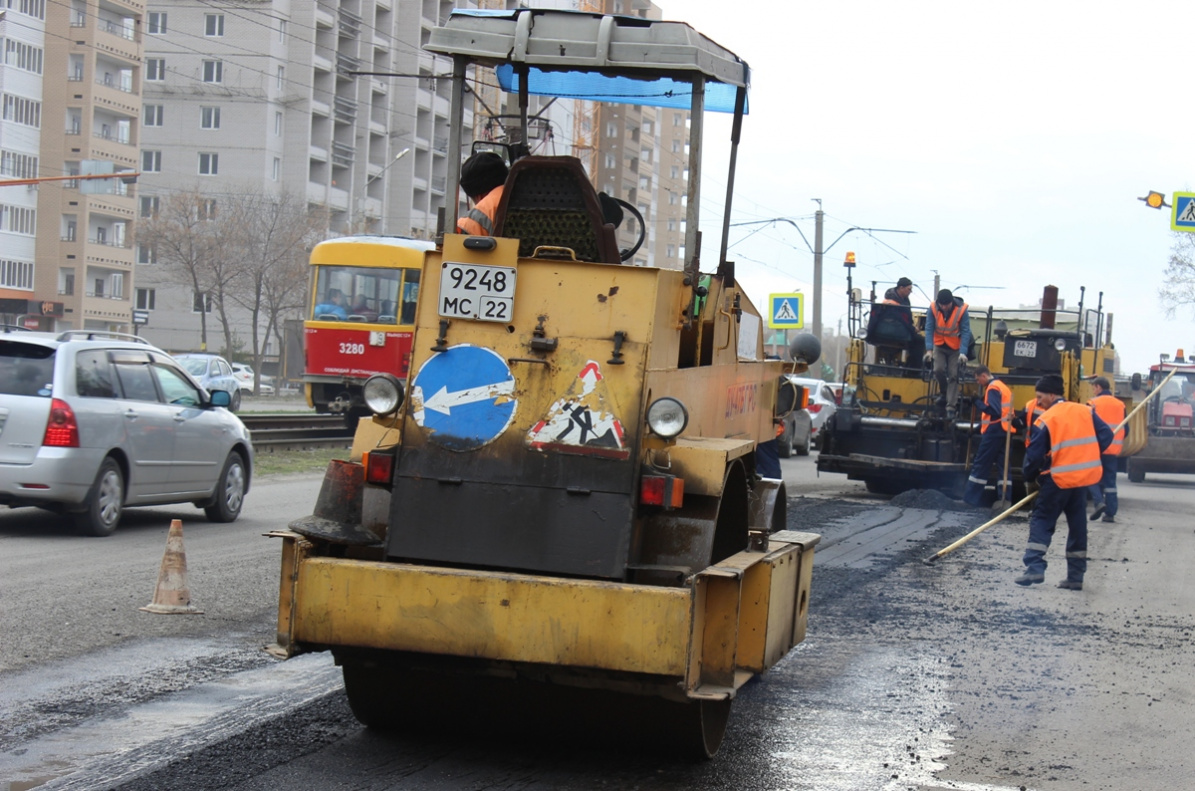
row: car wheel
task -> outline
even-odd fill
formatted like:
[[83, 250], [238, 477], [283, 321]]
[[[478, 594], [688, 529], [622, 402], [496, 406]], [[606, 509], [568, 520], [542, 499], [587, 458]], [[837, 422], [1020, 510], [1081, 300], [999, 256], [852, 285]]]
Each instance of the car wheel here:
[[205, 507], [205, 513], [209, 521], [221, 523], [233, 522], [237, 519], [242, 508], [246, 487], [246, 473], [244, 461], [240, 454], [234, 451], [228, 456], [217, 485], [213, 504]]
[[102, 463], [92, 488], [89, 493], [85, 511], [74, 515], [76, 527], [84, 535], [102, 537], [110, 535], [115, 529], [120, 521], [123, 509], [124, 485], [123, 473], [115, 460], [109, 457]]
[[231, 395], [231, 402], [228, 408], [230, 412], [235, 412], [239, 411], [241, 404], [241, 392], [239, 388]]
[[789, 458], [792, 454], [793, 450], [792, 435], [786, 428], [785, 433], [776, 438], [777, 455], [781, 458]]
[[802, 456], [808, 456], [811, 448], [811, 440], [807, 434], [802, 446], [796, 448], [797, 455]]

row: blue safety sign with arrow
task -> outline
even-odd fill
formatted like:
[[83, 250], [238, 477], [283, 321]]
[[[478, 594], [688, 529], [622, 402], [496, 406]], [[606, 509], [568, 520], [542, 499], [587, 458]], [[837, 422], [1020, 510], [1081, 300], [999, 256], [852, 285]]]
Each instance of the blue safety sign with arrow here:
[[450, 450], [465, 451], [477, 449], [491, 442], [503, 433], [512, 422], [518, 401], [514, 398], [515, 380], [505, 360], [498, 354], [487, 348], [465, 344], [452, 347], [429, 358], [420, 368], [411, 385], [411, 408], [415, 422], [426, 430], [429, 440]]

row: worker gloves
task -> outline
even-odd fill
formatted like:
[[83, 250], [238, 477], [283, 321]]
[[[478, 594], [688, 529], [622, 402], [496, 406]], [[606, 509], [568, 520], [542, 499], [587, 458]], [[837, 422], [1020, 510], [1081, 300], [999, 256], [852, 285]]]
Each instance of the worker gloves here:
[[926, 363], [932, 362], [933, 358], [933, 351], [927, 350], [924, 355], [924, 359]]
[[960, 365], [965, 365], [968, 361], [968, 357], [964, 354], [960, 353], [958, 358]]

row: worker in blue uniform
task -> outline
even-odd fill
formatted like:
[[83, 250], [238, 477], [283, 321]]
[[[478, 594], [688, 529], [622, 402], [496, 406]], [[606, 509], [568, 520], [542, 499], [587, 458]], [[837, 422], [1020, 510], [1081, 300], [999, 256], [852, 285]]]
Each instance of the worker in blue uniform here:
[[993, 376], [987, 365], [979, 365], [976, 369], [976, 382], [984, 391], [983, 401], [977, 405], [981, 413], [981, 436], [964, 492], [964, 501], [970, 505], [981, 507], [988, 505], [984, 496], [993, 462], [1001, 468], [1001, 494], [1007, 500], [1008, 482], [1003, 480], [1003, 458], [1008, 435], [1012, 433], [1013, 401], [1012, 392], [1006, 384]]
[[1103, 466], [1099, 456], [1113, 441], [1113, 431], [1089, 406], [1063, 400], [1064, 385], [1061, 376], [1051, 374], [1042, 377], [1036, 384], [1037, 402], [1042, 409], [1031, 428], [1031, 439], [1025, 455], [1023, 473], [1026, 483], [1040, 486], [1031, 516], [1028, 540], [1023, 558], [1026, 571], [1014, 580], [1019, 585], [1026, 586], [1043, 582], [1047, 563], [1045, 557], [1060, 515], [1065, 513], [1068, 526], [1066, 546], [1067, 576], [1057, 587], [1072, 590], [1082, 590], [1087, 564], [1087, 537], [1086, 488], [1101, 479]]

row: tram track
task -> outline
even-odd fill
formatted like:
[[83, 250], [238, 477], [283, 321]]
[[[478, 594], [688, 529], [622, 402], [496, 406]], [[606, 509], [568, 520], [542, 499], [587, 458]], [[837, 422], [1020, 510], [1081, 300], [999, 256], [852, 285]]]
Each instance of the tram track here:
[[241, 416], [242, 421], [250, 431], [255, 451], [268, 451], [315, 448], [324, 447], [348, 447], [351, 443], [354, 432], [346, 425], [344, 417], [339, 415], [294, 413], [270, 415], [249, 415]]

